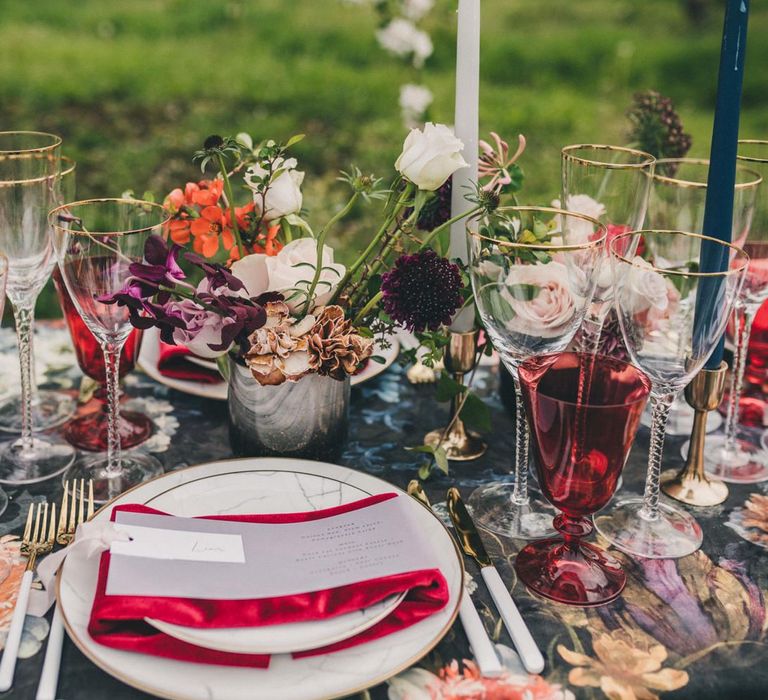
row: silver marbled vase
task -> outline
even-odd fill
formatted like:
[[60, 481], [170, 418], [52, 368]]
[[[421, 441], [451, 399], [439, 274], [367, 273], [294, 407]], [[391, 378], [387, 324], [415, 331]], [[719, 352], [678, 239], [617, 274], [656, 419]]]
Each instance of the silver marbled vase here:
[[229, 363], [228, 400], [230, 439], [234, 453], [239, 456], [274, 456], [297, 457], [321, 460], [337, 459], [343, 451], [347, 437], [350, 394], [350, 379], [341, 381], [311, 373], [294, 383], [286, 382], [277, 386], [262, 386], [253, 377], [248, 368], [231, 359]]

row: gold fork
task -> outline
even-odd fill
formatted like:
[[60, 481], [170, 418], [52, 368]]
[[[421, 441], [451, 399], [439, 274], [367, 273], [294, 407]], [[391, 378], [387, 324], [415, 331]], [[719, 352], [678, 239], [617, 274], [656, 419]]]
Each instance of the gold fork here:
[[0, 692], [5, 692], [11, 688], [27, 609], [37, 556], [52, 551], [55, 538], [56, 508], [55, 503], [51, 505], [49, 519], [49, 504], [46, 502], [30, 505], [21, 545], [21, 553], [29, 558], [22, 578], [2, 658], [0, 662]]
[[70, 492], [69, 481], [65, 481], [58, 526], [56, 534], [56, 543], [63, 545], [67, 545], [71, 543], [74, 537], [77, 526], [90, 519], [94, 513], [94, 503], [93, 484], [92, 480], [88, 480], [88, 488], [87, 507], [85, 492], [86, 487], [84, 478], [79, 480], [79, 491], [78, 487], [78, 480], [75, 479], [71, 487], [71, 496], [72, 506], [69, 508]]
[[[86, 487], [85, 480], [81, 479], [78, 486], [77, 479], [71, 484], [65, 480], [59, 521], [55, 540], [60, 544], [67, 545], [72, 542], [77, 526], [92, 518], [94, 510], [93, 480], [88, 480], [87, 488], [88, 494], [86, 499]], [[56, 696], [64, 635], [63, 619], [57, 604], [54, 612], [47, 644], [45, 657], [35, 700], [55, 700]]]

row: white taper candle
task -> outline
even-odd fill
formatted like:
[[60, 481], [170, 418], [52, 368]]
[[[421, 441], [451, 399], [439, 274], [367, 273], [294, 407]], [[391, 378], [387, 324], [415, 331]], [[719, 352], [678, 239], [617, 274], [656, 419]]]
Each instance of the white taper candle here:
[[[459, 0], [458, 13], [455, 103], [455, 134], [464, 144], [463, 157], [469, 165], [453, 173], [452, 186], [451, 213], [452, 217], [470, 209], [471, 205], [465, 198], [478, 181], [479, 83], [480, 51], [480, 0]], [[449, 257], [468, 261], [466, 230], [466, 220], [461, 220], [451, 226]], [[458, 333], [472, 330], [474, 319], [474, 310], [470, 307], [458, 313], [450, 328]]]

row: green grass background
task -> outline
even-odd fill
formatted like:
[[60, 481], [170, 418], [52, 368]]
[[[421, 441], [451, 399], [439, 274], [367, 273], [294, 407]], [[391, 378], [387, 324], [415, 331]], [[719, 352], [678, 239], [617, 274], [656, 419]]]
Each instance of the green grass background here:
[[[417, 79], [412, 68], [378, 48], [374, 35], [378, 18], [371, 7], [345, 4], [337, 0], [55, 0], [0, 0], [0, 128], [50, 130], [65, 137], [65, 153], [78, 161], [78, 196], [113, 196], [125, 190], [164, 192], [197, 175], [189, 157], [209, 133], [250, 132], [256, 139], [306, 133], [308, 138], [295, 150], [307, 174], [304, 199], [313, 220], [321, 221], [343, 201], [344, 193], [335, 180], [338, 170], [352, 164], [388, 177], [405, 135], [397, 103], [400, 84]], [[684, 0], [482, 0], [481, 134], [493, 129], [512, 141], [522, 131], [530, 144], [522, 162], [527, 178], [522, 200], [546, 202], [558, 191], [560, 146], [575, 142], [625, 142], [627, 125], [624, 114], [634, 91], [652, 87], [673, 98], [693, 139], [692, 155], [708, 155], [724, 2], [699, 0], [710, 12], [701, 24], [692, 23], [684, 11]], [[752, 2], [741, 136], [768, 138], [768, 6]], [[436, 47], [421, 78], [435, 93], [431, 119], [452, 122], [455, 60], [455, 0], [438, 0], [425, 25]], [[377, 224], [376, 208], [361, 209], [335, 234], [344, 258]], [[40, 303], [41, 316], [58, 313], [49, 292]]]

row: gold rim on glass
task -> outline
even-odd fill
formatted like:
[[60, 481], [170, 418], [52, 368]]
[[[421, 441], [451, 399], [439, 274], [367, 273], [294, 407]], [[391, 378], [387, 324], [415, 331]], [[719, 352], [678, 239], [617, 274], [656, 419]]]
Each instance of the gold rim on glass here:
[[[656, 158], [652, 155], [644, 151], [628, 147], [599, 144], [573, 144], [560, 149], [562, 157], [582, 165], [588, 165], [595, 166], [607, 169], [644, 169], [656, 163]], [[641, 158], [642, 160], [636, 163], [615, 163], [592, 159], [574, 154], [579, 150], [584, 150], [603, 151], [628, 154]]]
[[[699, 189], [706, 189], [708, 184], [706, 181], [690, 180], [660, 174], [658, 166], [652, 177], [656, 181], [673, 185], [680, 188]], [[747, 182], [735, 183], [735, 189], [738, 190], [756, 188], [763, 180], [762, 176], [755, 171], [743, 166], [737, 166], [737, 170], [748, 175], [751, 179]], [[710, 162], [708, 159], [688, 158], [665, 158], [656, 160], [657, 166], [675, 163], [683, 165], [687, 164], [692, 165], [704, 165], [709, 166]]]
[[6, 149], [0, 148], [0, 155], [18, 155], [30, 153], [46, 153], [54, 150], [61, 146], [62, 142], [61, 137], [47, 132], [33, 131], [23, 131], [4, 131], [0, 132], [0, 140], [5, 136], [34, 136], [47, 137], [51, 139], [51, 143], [47, 145], [33, 148], [26, 148]]
[[66, 156], [60, 156], [61, 164], [61, 168], [58, 174], [61, 177], [68, 175], [75, 171], [77, 164], [73, 159]]
[[[9, 153], [0, 151], [0, 162], [4, 161], [37, 160], [44, 161], [42, 160], [52, 161], [50, 154], [42, 154], [36, 151], [32, 151], [20, 153]], [[62, 175], [60, 169], [58, 172], [33, 178], [17, 179], [12, 179], [8, 180], [0, 179], [0, 187], [7, 187], [46, 182], [53, 180]]]
[[[722, 277], [740, 273], [748, 266], [750, 259], [748, 254], [741, 248], [732, 244], [713, 237], [691, 232], [672, 230], [660, 230], [648, 229], [622, 233], [613, 238], [609, 245], [610, 254], [619, 260], [634, 267], [655, 271], [661, 274], [690, 278], [699, 278]], [[617, 241], [644, 234], [656, 235], [656, 234], [685, 236], [711, 242], [732, 249], [735, 255], [741, 257], [742, 263], [739, 267], [716, 272], [684, 271], [658, 267], [644, 260], [642, 265], [618, 253], [614, 248]]]
[[[756, 139], [742, 139], [738, 141], [738, 146], [751, 146], [749, 145], [764, 146], [768, 152], [768, 140]], [[737, 155], [737, 160], [764, 164], [768, 163], [768, 153], [766, 153], [766, 157], [762, 158], [751, 156]]]
[[582, 244], [563, 244], [527, 243], [507, 241], [483, 235], [475, 231], [469, 229], [471, 222], [478, 221], [480, 217], [473, 217], [467, 225], [468, 235], [474, 238], [491, 242], [501, 247], [560, 252], [564, 252], [589, 249], [605, 242], [607, 234], [607, 227], [596, 219], [580, 213], [552, 207], [524, 206], [499, 207], [492, 213], [521, 212], [537, 212], [576, 218], [591, 223], [600, 233], [599, 237]]
[[[81, 200], [64, 204], [50, 211], [48, 217], [50, 225], [57, 230], [71, 235], [94, 236], [124, 236], [149, 232], [156, 228], [166, 226], [170, 221], [172, 215], [168, 209], [160, 204], [142, 200], [118, 198], [102, 198], [98, 199]], [[77, 231], [57, 224], [59, 213], [78, 206], [102, 203], [123, 204], [144, 207], [163, 212], [164, 219], [156, 223], [139, 228], [120, 231]]]

